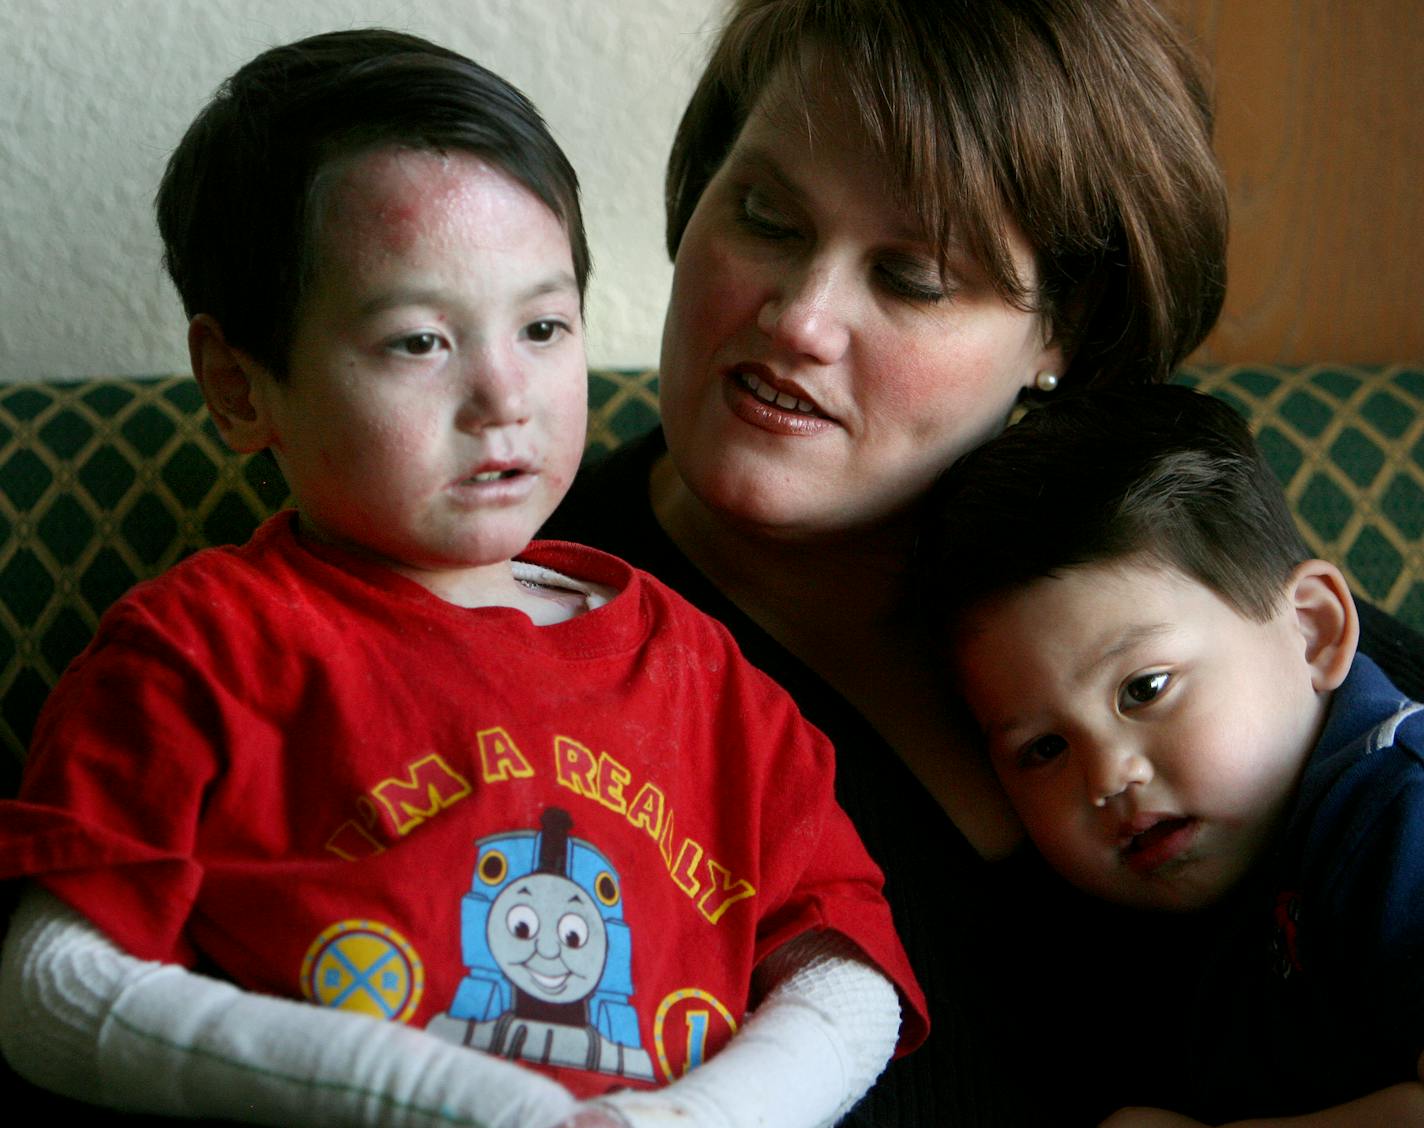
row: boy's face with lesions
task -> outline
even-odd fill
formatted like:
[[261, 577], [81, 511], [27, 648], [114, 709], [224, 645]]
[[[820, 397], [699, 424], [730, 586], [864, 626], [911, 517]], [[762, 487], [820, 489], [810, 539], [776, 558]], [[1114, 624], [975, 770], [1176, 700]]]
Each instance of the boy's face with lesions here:
[[1152, 560], [1074, 567], [990, 600], [973, 612], [957, 637], [956, 664], [965, 696], [987, 740], [992, 763], [1034, 842], [1049, 862], [1075, 884], [1106, 899], [1141, 907], [1190, 910], [1214, 902], [1246, 873], [1276, 829], [1320, 730], [1328, 689], [1308, 659], [1300, 619], [1288, 599], [1266, 624], [1248, 619], [1207, 587]]
[[507, 560], [522, 550], [565, 494], [581, 457], [586, 420], [586, 379], [580, 301], [565, 227], [546, 205], [505, 172], [471, 154], [385, 149], [363, 154], [337, 170], [319, 230], [316, 278], [300, 311], [286, 381], [265, 381], [254, 389], [271, 430], [269, 444], [299, 505], [303, 532], [373, 557], [436, 589], [446, 580], [508, 582]]

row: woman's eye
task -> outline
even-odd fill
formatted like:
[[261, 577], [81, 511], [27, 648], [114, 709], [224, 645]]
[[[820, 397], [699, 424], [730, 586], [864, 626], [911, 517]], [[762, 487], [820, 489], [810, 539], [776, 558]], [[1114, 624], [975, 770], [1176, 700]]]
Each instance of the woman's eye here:
[[551, 342], [563, 333], [568, 328], [562, 321], [551, 319], [541, 319], [531, 323], [526, 327], [525, 334], [528, 339], [539, 344]]
[[1048, 734], [1034, 739], [1021, 748], [1018, 755], [1018, 763], [1020, 767], [1032, 767], [1041, 766], [1052, 761], [1066, 752], [1068, 747], [1065, 739], [1055, 734]]
[[895, 295], [917, 302], [938, 302], [947, 296], [945, 284], [937, 270], [924, 266], [891, 262], [877, 267], [882, 283]]
[[419, 332], [402, 337], [393, 342], [391, 347], [396, 350], [412, 356], [424, 356], [438, 351], [444, 341], [438, 334], [431, 332]]
[[1165, 690], [1170, 680], [1170, 674], [1164, 671], [1135, 676], [1128, 680], [1119, 691], [1119, 709], [1126, 711], [1148, 704], [1157, 699]]
[[762, 198], [760, 194], [754, 190], [749, 190], [740, 197], [738, 212], [738, 218], [741, 223], [755, 234], [768, 238], [775, 239], [787, 238], [795, 235], [796, 231], [789, 219]]

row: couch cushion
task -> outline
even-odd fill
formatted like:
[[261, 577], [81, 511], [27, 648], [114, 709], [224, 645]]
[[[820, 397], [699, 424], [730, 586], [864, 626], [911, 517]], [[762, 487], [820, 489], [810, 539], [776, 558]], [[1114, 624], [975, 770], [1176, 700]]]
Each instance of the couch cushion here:
[[[38, 709], [62, 669], [87, 641], [104, 609], [135, 581], [154, 575], [201, 546], [244, 541], [259, 521], [288, 502], [286, 487], [266, 456], [235, 457], [227, 451], [208, 419], [193, 379], [182, 375], [0, 386], [0, 768], [0, 794], [13, 789]], [[1312, 550], [1342, 565], [1358, 593], [1424, 630], [1424, 370], [1404, 368], [1256, 368], [1236, 366], [1184, 368], [1181, 378], [1227, 399], [1252, 420], [1267, 456], [1283, 481]], [[593, 458], [657, 423], [657, 380], [654, 371], [591, 371], [588, 451]]]
[[1300, 528], [1314, 553], [1343, 567], [1356, 593], [1418, 629], [1424, 629], [1424, 401], [1424, 369], [1403, 367], [1303, 367], [1220, 366], [1184, 368], [1178, 377], [1228, 401], [1250, 420], [1259, 444], [1283, 484]]

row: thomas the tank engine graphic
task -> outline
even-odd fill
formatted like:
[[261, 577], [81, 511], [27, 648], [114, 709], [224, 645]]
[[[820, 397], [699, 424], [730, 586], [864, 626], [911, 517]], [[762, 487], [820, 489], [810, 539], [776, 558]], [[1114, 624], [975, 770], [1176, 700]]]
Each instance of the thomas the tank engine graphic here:
[[636, 1013], [629, 1001], [633, 993], [631, 936], [623, 915], [621, 878], [606, 857], [591, 844], [570, 834], [572, 819], [562, 808], [546, 808], [538, 831], [517, 831], [479, 839], [471, 887], [461, 902], [461, 950], [467, 972], [446, 1012], [433, 1018], [427, 1029], [443, 1038], [502, 1056], [650, 1080], [654, 1077], [650, 1056], [641, 1046]]

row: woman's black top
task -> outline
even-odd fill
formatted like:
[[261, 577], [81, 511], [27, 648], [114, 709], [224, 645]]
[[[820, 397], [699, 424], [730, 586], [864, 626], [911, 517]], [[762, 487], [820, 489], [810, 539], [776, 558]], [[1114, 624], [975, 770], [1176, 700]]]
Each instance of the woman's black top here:
[[[1124, 1103], [1172, 1103], [1171, 1065], [1180, 1060], [1173, 1041], [1183, 1033], [1172, 1017], [1185, 1013], [1210, 913], [1184, 917], [1127, 912], [1080, 895], [1047, 871], [1030, 849], [1002, 862], [986, 863], [878, 733], [828, 685], [723, 596], [666, 535], [652, 514], [648, 485], [652, 466], [665, 450], [661, 432], [655, 431], [581, 471], [574, 488], [540, 535], [591, 544], [650, 572], [727, 626], [751, 661], [780, 682], [837, 748], [837, 795], [882, 869], [897, 927], [929, 1000], [933, 1032], [923, 1048], [894, 1062], [845, 1124], [905, 1128], [1091, 1124]], [[1361, 605], [1364, 648], [1412, 698], [1424, 695], [1424, 639], [1371, 606]]]

